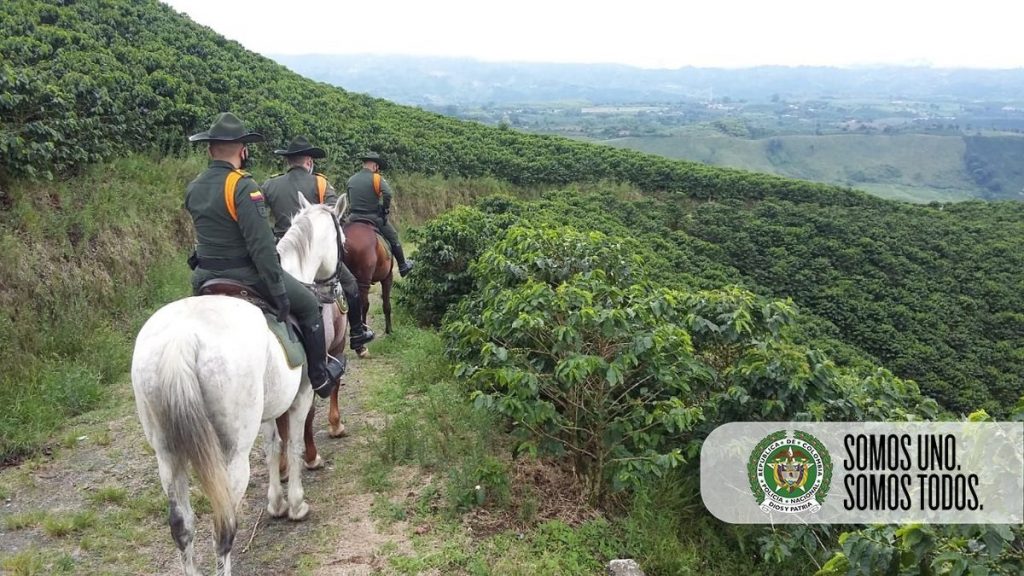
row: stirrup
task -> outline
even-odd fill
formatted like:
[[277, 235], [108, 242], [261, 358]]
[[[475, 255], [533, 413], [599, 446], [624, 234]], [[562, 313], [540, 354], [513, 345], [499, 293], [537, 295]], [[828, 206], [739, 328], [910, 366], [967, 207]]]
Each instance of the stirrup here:
[[398, 270], [400, 275], [404, 277], [410, 272], [414, 265], [414, 260], [406, 260], [405, 266], [399, 266]]
[[339, 382], [340, 378], [345, 373], [347, 361], [345, 357], [338, 358], [328, 355], [326, 365], [326, 379], [318, 385], [310, 381], [314, 391], [322, 398], [327, 398]]
[[355, 333], [350, 332], [350, 345], [351, 349], [355, 350], [374, 340], [375, 336], [374, 332], [367, 327], [364, 326], [362, 331]]

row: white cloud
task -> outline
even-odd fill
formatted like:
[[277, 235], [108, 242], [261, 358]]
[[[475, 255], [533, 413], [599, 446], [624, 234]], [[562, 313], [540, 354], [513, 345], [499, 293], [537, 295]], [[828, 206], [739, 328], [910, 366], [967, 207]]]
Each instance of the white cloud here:
[[716, 3], [702, 2], [635, 0], [625, 3], [525, 0], [494, 2], [447, 0], [392, 0], [375, 4], [310, 0], [295, 3], [228, 0], [164, 0], [171, 6], [252, 50], [262, 53], [375, 53], [472, 57], [483, 60], [516, 60], [558, 62], [615, 62], [645, 67], [787, 65], [929, 64], [944, 67], [1024, 67], [1024, 52], [1016, 45], [1024, 7], [1002, 0], [974, 0], [970, 3], [909, 0], [863, 0], [856, 2], [820, 0], [724, 0]]

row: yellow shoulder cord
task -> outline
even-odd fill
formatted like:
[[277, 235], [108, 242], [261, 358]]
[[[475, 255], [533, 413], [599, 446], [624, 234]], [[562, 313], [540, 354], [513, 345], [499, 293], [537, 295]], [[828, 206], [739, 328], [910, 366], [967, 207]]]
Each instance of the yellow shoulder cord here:
[[318, 191], [319, 202], [323, 204], [325, 200], [327, 188], [327, 181], [326, 177], [320, 174], [316, 174], [317, 187]]
[[229, 173], [225, 181], [224, 190], [224, 197], [226, 206], [229, 213], [233, 220], [237, 222], [238, 220], [235, 203], [235, 190], [238, 182], [245, 174], [237, 170], [235, 170]]

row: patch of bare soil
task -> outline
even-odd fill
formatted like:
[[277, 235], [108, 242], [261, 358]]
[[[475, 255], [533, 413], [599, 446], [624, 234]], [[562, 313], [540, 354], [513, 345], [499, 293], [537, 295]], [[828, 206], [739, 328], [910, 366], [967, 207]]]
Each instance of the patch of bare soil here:
[[570, 526], [577, 526], [602, 515], [587, 499], [587, 491], [581, 479], [567, 462], [524, 457], [512, 461], [511, 478], [512, 493], [507, 507], [489, 507], [477, 508], [463, 515], [463, 523], [474, 538], [481, 538], [511, 530], [523, 532], [539, 523], [551, 520], [559, 520]]

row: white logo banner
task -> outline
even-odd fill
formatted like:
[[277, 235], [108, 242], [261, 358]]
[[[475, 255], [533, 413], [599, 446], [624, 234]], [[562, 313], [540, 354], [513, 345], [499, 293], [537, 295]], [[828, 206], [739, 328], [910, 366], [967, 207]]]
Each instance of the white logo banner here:
[[702, 499], [709, 512], [725, 522], [744, 524], [811, 523], [863, 524], [867, 523], [1024, 524], [1024, 423], [918, 422], [757, 422], [728, 423], [715, 429], [704, 442], [700, 458]]

